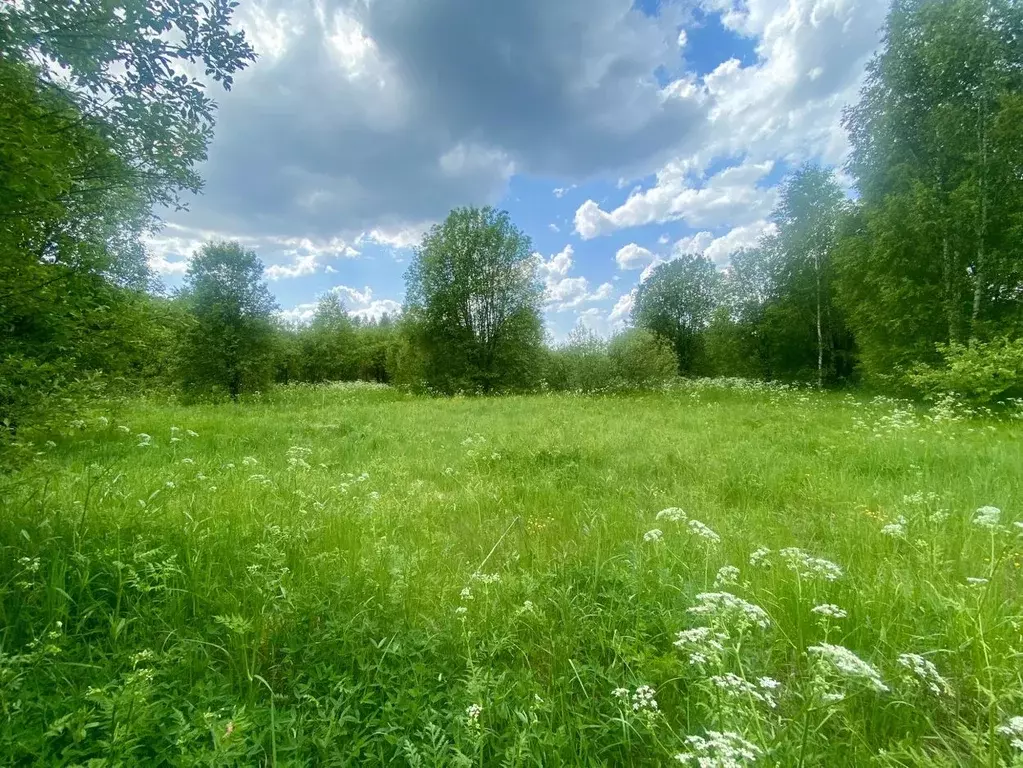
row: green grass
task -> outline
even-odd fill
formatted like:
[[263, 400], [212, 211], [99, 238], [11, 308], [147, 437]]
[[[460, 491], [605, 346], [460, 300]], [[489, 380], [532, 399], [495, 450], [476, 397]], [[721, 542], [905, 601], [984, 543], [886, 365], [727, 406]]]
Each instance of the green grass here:
[[[0, 483], [0, 764], [179, 765], [665, 765], [708, 730], [735, 731], [757, 747], [762, 765], [1010, 765], [1020, 755], [1000, 728], [1023, 712], [1021, 532], [1012, 522], [1023, 519], [1023, 423], [948, 419], [889, 401], [864, 403], [836, 395], [703, 386], [632, 397], [529, 396], [494, 399], [425, 399], [371, 387], [292, 388], [240, 406], [172, 406], [138, 402], [80, 424], [38, 451], [37, 462]], [[695, 614], [699, 593], [726, 591], [764, 610], [770, 623], [763, 629], [737, 609]], [[704, 625], [726, 636], [701, 665], [674, 644], [680, 631]], [[876, 671], [845, 675], [812, 648], [824, 642], [848, 648]], [[793, 570], [779, 550], [790, 546], [835, 563], [843, 575], [829, 582], [824, 563]], [[715, 543], [656, 513], [676, 506], [720, 535]], [[947, 683], [920, 679], [898, 661], [907, 652], [927, 658]], [[977, 507], [1001, 507], [1001, 528], [992, 530], [973, 523]], [[651, 685], [659, 708], [632, 710], [633, 694]], [[839, 605], [848, 617], [830, 620], [810, 610], [822, 602]], [[738, 566], [738, 584], [714, 586], [718, 569]], [[902, 516], [905, 537], [881, 533]], [[748, 561], [759, 546], [773, 550], [758, 566]], [[773, 691], [757, 683], [764, 676], [781, 682]], [[731, 695], [710, 678], [741, 688]]]

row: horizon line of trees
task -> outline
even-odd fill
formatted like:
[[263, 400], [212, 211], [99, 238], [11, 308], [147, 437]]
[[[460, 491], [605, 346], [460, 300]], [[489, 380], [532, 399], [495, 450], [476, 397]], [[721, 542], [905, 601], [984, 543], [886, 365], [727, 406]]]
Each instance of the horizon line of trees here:
[[[202, 187], [196, 170], [212, 133], [214, 106], [203, 83], [178, 73], [175, 64], [201, 59], [210, 79], [224, 86], [255, 57], [242, 34], [230, 31], [230, 0], [181, 0], [167, 13], [119, 14], [112, 4], [71, 3], [60, 16], [46, 0], [24, 0], [0, 12], [0, 384], [0, 422], [6, 439], [28, 426], [48, 423], [103, 391], [172, 386], [186, 394], [234, 397], [281, 382], [369, 379], [442, 392], [505, 392], [546, 387], [580, 389], [647, 386], [675, 375], [725, 375], [803, 382], [822, 387], [861, 383], [885, 389], [953, 390], [988, 401], [1023, 396], [1023, 6], [1013, 0], [895, 0], [888, 15], [882, 48], [869, 64], [859, 101], [843, 113], [852, 149], [847, 167], [858, 194], [847, 200], [832, 170], [805, 164], [785, 180], [770, 237], [734, 255], [723, 273], [701, 254], [684, 254], [655, 268], [636, 290], [630, 330], [606, 341], [580, 331], [556, 348], [546, 339], [542, 319], [544, 291], [529, 238], [502, 211], [459, 207], [425, 236], [406, 275], [406, 300], [401, 315], [367, 323], [350, 317], [336, 295], [325, 295], [308, 325], [282, 323], [257, 256], [235, 243], [209, 242], [193, 257], [181, 291], [161, 296], [147, 266], [142, 237], [156, 225], [153, 206], [177, 203], [180, 192]], [[64, 68], [39, 67], [41, 56]]]

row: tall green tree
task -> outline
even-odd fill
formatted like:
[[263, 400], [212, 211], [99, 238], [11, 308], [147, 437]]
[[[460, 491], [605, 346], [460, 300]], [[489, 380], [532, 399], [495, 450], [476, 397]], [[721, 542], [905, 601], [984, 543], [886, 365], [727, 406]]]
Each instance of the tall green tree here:
[[200, 188], [194, 164], [203, 159], [212, 127], [214, 106], [202, 83], [181, 73], [182, 66], [197, 64], [212, 78], [229, 87], [232, 75], [254, 57], [241, 34], [228, 31], [233, 4], [222, 2], [88, 2], [27, 0], [0, 4], [0, 381], [0, 420], [11, 429], [40, 421], [74, 401], [73, 392], [100, 370], [117, 377], [130, 370], [155, 370], [134, 357], [159, 335], [141, 322], [161, 315], [143, 294], [151, 282], [141, 238], [153, 223], [153, 203], [177, 203], [179, 191]]
[[638, 288], [632, 312], [632, 319], [635, 326], [646, 329], [667, 340], [674, 350], [678, 361], [678, 369], [681, 374], [704, 373], [704, 333], [711, 320], [721, 278], [712, 261], [705, 256], [694, 254], [683, 254], [677, 258], [657, 266], [646, 280]]
[[301, 330], [300, 337], [302, 375], [304, 380], [313, 382], [350, 380], [356, 378], [357, 366], [355, 345], [356, 341], [353, 325], [340, 298], [336, 293], [328, 292], [321, 297], [308, 327]]
[[808, 163], [791, 175], [783, 185], [779, 203], [772, 216], [777, 229], [772, 281], [774, 293], [771, 309], [776, 320], [787, 319], [795, 325], [795, 337], [788, 342], [797, 345], [801, 326], [812, 329], [816, 385], [821, 388], [827, 380], [840, 373], [842, 367], [835, 354], [843, 334], [843, 323], [834, 299], [834, 272], [833, 259], [845, 197], [832, 172]]
[[904, 365], [936, 359], [936, 343], [961, 343], [1019, 331], [1022, 319], [1019, 214], [1023, 201], [1023, 176], [1020, 172], [1020, 146], [1023, 141], [1020, 101], [1023, 85], [1023, 7], [1010, 0], [900, 0], [892, 5], [886, 24], [883, 47], [870, 64], [860, 101], [844, 115], [852, 146], [849, 168], [860, 192], [860, 203], [838, 252], [842, 301], [858, 339], [866, 374], [879, 378]]
[[180, 351], [180, 377], [185, 390], [191, 393], [224, 393], [236, 400], [241, 393], [265, 389], [271, 382], [274, 370], [275, 335], [274, 314], [278, 307], [263, 278], [263, 265], [254, 253], [233, 242], [208, 242], [196, 253], [190, 263], [180, 298], [189, 311], [191, 322], [183, 335]]
[[541, 305], [544, 296], [529, 238], [514, 226], [507, 214], [489, 207], [454, 209], [443, 223], [432, 228], [422, 242], [406, 275], [406, 322], [415, 329], [416, 344], [423, 352], [427, 382], [440, 390], [479, 389], [486, 392], [529, 386], [536, 377], [542, 341]]

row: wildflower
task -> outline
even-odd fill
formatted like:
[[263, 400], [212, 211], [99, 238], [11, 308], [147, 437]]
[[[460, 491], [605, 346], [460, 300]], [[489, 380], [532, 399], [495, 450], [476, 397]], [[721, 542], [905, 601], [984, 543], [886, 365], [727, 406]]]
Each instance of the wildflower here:
[[771, 552], [771, 549], [761, 546], [756, 549], [750, 556], [749, 563], [752, 566], [757, 566], [770, 567], [770, 561], [767, 559]]
[[807, 648], [808, 653], [817, 656], [834, 670], [840, 676], [852, 680], [859, 680], [866, 683], [877, 692], [885, 692], [889, 690], [888, 686], [882, 681], [880, 674], [872, 665], [861, 659], [853, 652], [843, 646], [823, 642], [818, 645]]
[[475, 725], [479, 724], [479, 719], [482, 712], [482, 708], [479, 704], [473, 703], [466, 710], [466, 715], [470, 724]]
[[473, 581], [478, 581], [486, 585], [500, 582], [500, 574], [496, 573], [491, 574], [475, 572], [469, 577]]
[[997, 732], [1010, 738], [1010, 743], [1013, 748], [1019, 751], [1023, 752], [1023, 716], [1014, 716], [1004, 725], [998, 727]]
[[195, 438], [199, 437], [198, 433], [190, 429], [189, 428], [186, 432], [186, 433], [188, 437]]
[[991, 506], [984, 506], [977, 509], [972, 522], [976, 525], [993, 531], [999, 527], [1001, 512], [999, 508]]
[[534, 611], [535, 607], [534, 603], [529, 600], [525, 600], [521, 609], [525, 612], [530, 612]]
[[760, 607], [744, 600], [728, 592], [700, 593], [696, 597], [700, 604], [688, 608], [688, 612], [699, 615], [710, 615], [736, 624], [740, 631], [752, 625], [765, 629], [769, 626], [770, 620], [766, 612]]
[[812, 556], [799, 548], [789, 547], [779, 551], [787, 566], [801, 577], [806, 578], [821, 577], [828, 581], [835, 581], [843, 575], [842, 569], [836, 564], [825, 559]]
[[655, 519], [659, 521], [662, 520], [667, 520], [676, 523], [685, 522], [687, 518], [686, 513], [678, 507], [669, 507], [658, 512]]
[[255, 457], [249, 456], [245, 456], [242, 461], [244, 466], [253, 466], [258, 465], [259, 461]]
[[176, 485], [173, 481], [168, 480], [167, 482], [166, 480], [165, 486], [169, 489], [173, 489], [177, 486]]
[[616, 688], [612, 691], [612, 696], [619, 699], [627, 699], [630, 694], [630, 690], [627, 688], [620, 687]]
[[176, 426], [171, 426], [169, 430], [173, 433], [171, 434], [176, 433], [180, 431], [180, 428]]
[[235, 726], [233, 721], [229, 721], [225, 728], [225, 738], [229, 737], [233, 733]]
[[659, 529], [653, 529], [648, 531], [644, 534], [643, 538], [645, 542], [658, 542], [662, 539], [663, 535], [663, 531]]
[[224, 469], [233, 469], [236, 467], [235, 463], [231, 462], [224, 464]]
[[843, 619], [847, 617], [847, 613], [845, 610], [834, 604], [820, 604], [811, 609], [811, 612], [823, 616], [834, 619]]
[[195, 463], [193, 459], [189, 458], [183, 458], [181, 461], [182, 464], [191, 465]]
[[464, 606], [459, 606], [455, 611], [456, 615], [464, 615], [466, 614], [468, 609]]
[[882, 534], [896, 538], [904, 538], [906, 535], [906, 528], [907, 522], [905, 516], [900, 516], [892, 523], [890, 523], [882, 527], [881, 532]]
[[910, 672], [936, 696], [951, 695], [952, 691], [950, 685], [938, 672], [934, 664], [927, 659], [917, 654], [907, 653], [900, 655], [897, 660], [899, 664]]
[[699, 537], [714, 543], [720, 542], [721, 537], [706, 525], [700, 521], [694, 519], [687, 522], [691, 533]]
[[714, 586], [717, 587], [729, 586], [737, 584], [740, 573], [739, 568], [731, 565], [725, 565], [718, 570], [714, 581]]
[[[711, 683], [730, 696], [739, 697], [746, 697], [764, 703], [771, 708], [775, 708], [777, 703], [772, 691], [778, 688], [781, 684], [771, 678], [761, 678], [756, 685], [732, 673], [726, 673], [722, 675], [715, 675], [710, 677]], [[764, 684], [760, 685], [761, 680]]]
[[460, 600], [470, 600], [474, 599], [471, 588], [468, 585], [461, 590], [460, 595]]
[[654, 697], [656, 692], [649, 685], [640, 685], [632, 695], [632, 709], [636, 712], [647, 710], [654, 711], [658, 710], [658, 703]]
[[173, 444], [181, 441], [181, 438], [174, 436], [172, 436], [169, 442]]
[[150, 445], [152, 440], [151, 436], [145, 433], [138, 433], [136, 436], [139, 441], [138, 446], [141, 447]]
[[675, 760], [682, 764], [695, 763], [701, 768], [738, 768], [743, 765], [755, 762], [762, 753], [761, 749], [733, 731], [718, 731], [708, 730], [705, 737], [691, 735], [686, 737], [686, 741], [691, 751], [675, 754]]
[[130, 434], [131, 430], [129, 429], [131, 428], [126, 425], [118, 425], [117, 428], [120, 431], [126, 434]]
[[380, 496], [380, 493], [376, 491], [372, 491], [368, 496], [370, 500], [375, 501], [379, 500]]
[[989, 579], [982, 577], [966, 577], [966, 583], [971, 586], [979, 586], [984, 585], [989, 583]]
[[687, 652], [690, 664], [695, 665], [703, 665], [716, 658], [725, 650], [722, 642], [728, 639], [728, 635], [708, 627], [698, 627], [678, 632], [677, 639], [672, 643], [678, 649]]

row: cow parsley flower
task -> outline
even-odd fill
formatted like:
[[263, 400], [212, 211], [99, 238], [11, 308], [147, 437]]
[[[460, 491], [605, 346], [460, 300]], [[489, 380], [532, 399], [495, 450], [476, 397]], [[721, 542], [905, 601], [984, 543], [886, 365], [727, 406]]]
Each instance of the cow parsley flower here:
[[676, 754], [674, 760], [684, 764], [694, 763], [701, 768], [741, 768], [741, 766], [755, 762], [762, 753], [761, 749], [738, 734], [732, 731], [723, 732], [708, 730], [705, 737], [692, 735], [685, 738], [690, 751]]
[[1023, 716], [1014, 716], [1004, 725], [998, 727], [997, 732], [1010, 738], [1010, 743], [1013, 748], [1023, 753]]
[[847, 612], [840, 607], [834, 604], [820, 604], [811, 609], [811, 612], [823, 616], [834, 619], [843, 619], [847, 617]]
[[896, 538], [905, 538], [906, 532], [907, 521], [905, 517], [900, 515], [895, 521], [882, 527], [881, 532], [882, 534]]
[[241, 463], [245, 466], [254, 466], [259, 464], [259, 460], [252, 456], [244, 456]]
[[841, 567], [834, 563], [825, 559], [812, 556], [799, 548], [789, 547], [778, 551], [788, 568], [803, 578], [809, 578], [820, 577], [828, 581], [835, 581], [843, 575]]
[[771, 553], [769, 548], [761, 546], [752, 552], [749, 558], [749, 564], [755, 567], [759, 566], [766, 567], [770, 567], [770, 562], [768, 558]]
[[989, 579], [982, 577], [966, 577], [966, 583], [970, 586], [980, 586], [985, 585], [989, 583]]
[[951, 686], [939, 673], [932, 662], [920, 655], [911, 653], [900, 654], [897, 660], [900, 665], [908, 670], [915, 678], [929, 689], [935, 696], [950, 696], [952, 692]]
[[729, 639], [727, 634], [708, 627], [696, 627], [687, 630], [679, 631], [673, 645], [680, 650], [687, 653], [690, 664], [695, 665], [704, 665], [711, 661], [716, 661], [724, 650], [723, 642]]
[[487, 585], [500, 582], [501, 578], [499, 573], [487, 574], [489, 573], [474, 572], [470, 578], [473, 581], [477, 581], [485, 585]]
[[976, 510], [975, 516], [972, 522], [977, 526], [991, 530], [995, 530], [999, 527], [1001, 512], [999, 508], [991, 506], [982, 506]]
[[664, 520], [675, 523], [685, 522], [687, 519], [687, 515], [682, 509], [675, 507], [669, 507], [658, 512], [655, 519], [659, 521]]
[[663, 535], [663, 531], [659, 529], [653, 529], [648, 531], [644, 534], [643, 538], [645, 542], [651, 542], [655, 543], [661, 541]]
[[717, 572], [714, 581], [714, 586], [718, 588], [737, 584], [740, 574], [739, 568], [731, 565], [724, 565]]
[[865, 683], [878, 692], [886, 692], [890, 689], [883, 681], [877, 669], [867, 662], [861, 659], [853, 652], [843, 646], [823, 642], [819, 645], [811, 646], [806, 650], [811, 654], [818, 657], [841, 677], [852, 680], [857, 680]]
[[765, 704], [771, 708], [776, 708], [777, 702], [773, 692], [780, 686], [779, 682], [771, 678], [760, 678], [757, 683], [751, 682], [731, 672], [725, 674], [710, 676], [710, 682], [729, 696], [740, 698], [748, 698]]
[[766, 612], [760, 607], [744, 600], [728, 592], [699, 593], [696, 597], [698, 604], [689, 608], [688, 612], [698, 615], [708, 615], [720, 620], [735, 625], [738, 630], [742, 631], [750, 626], [756, 626], [765, 629], [770, 625], [770, 620]]
[[629, 688], [619, 687], [612, 690], [612, 696], [618, 699], [624, 700], [629, 698], [630, 692]]
[[718, 543], [722, 539], [719, 535], [702, 522], [694, 519], [688, 520], [688, 526], [691, 533], [712, 543]]
[[120, 431], [126, 434], [130, 434], [131, 430], [129, 426], [125, 425], [118, 425], [117, 428]]
[[460, 600], [473, 600], [474, 598], [472, 592], [471, 587], [467, 586], [461, 590], [460, 595]]
[[471, 726], [472, 725], [478, 725], [480, 716], [482, 712], [482, 706], [473, 702], [466, 710], [466, 715]]
[[200, 436], [199, 435], [198, 433], [190, 429], [189, 429], [185, 431], [187, 435], [192, 438], [196, 438]]
[[655, 698], [655, 690], [647, 685], [640, 685], [632, 695], [632, 707], [633, 711], [637, 712], [645, 710], [652, 711], [658, 710], [658, 704]]

